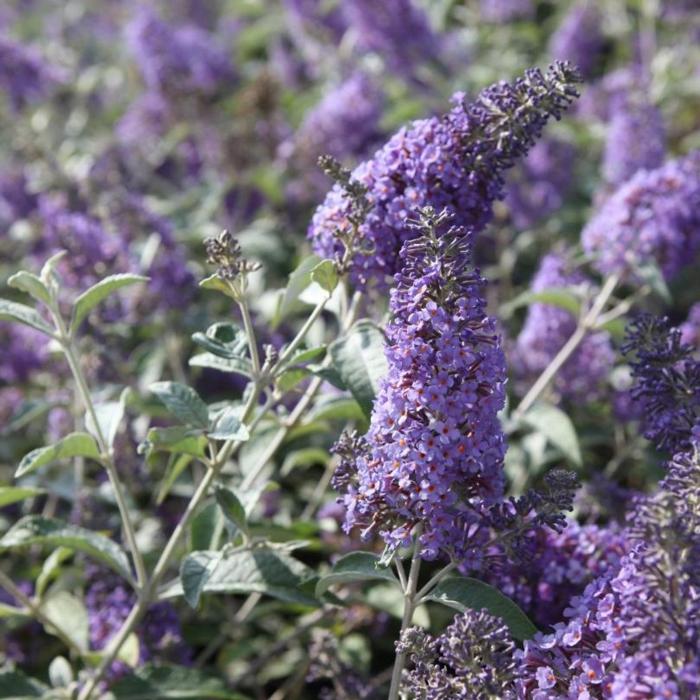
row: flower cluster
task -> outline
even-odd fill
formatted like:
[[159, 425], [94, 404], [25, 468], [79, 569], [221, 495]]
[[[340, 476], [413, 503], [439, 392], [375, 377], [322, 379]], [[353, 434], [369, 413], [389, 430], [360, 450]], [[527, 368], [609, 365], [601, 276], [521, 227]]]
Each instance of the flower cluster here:
[[0, 172], [0, 236], [4, 236], [15, 221], [28, 217], [36, 208], [37, 204], [37, 196], [29, 190], [29, 186], [25, 173], [19, 169], [8, 169]]
[[127, 42], [137, 62], [145, 83], [150, 90], [165, 94], [172, 98], [193, 95], [210, 96], [231, 85], [235, 76], [229, 57], [208, 32], [194, 25], [185, 25], [174, 28], [162, 21], [152, 10], [143, 9], [127, 28]]
[[571, 8], [551, 38], [549, 47], [551, 56], [558, 60], [569, 61], [577, 66], [584, 78], [590, 78], [593, 73], [604, 47], [604, 38], [602, 34], [602, 19], [599, 12], [594, 3], [584, 2], [579, 2]]
[[0, 33], [0, 90], [6, 93], [12, 107], [16, 111], [20, 111], [28, 104], [45, 98], [60, 82], [62, 78], [60, 72], [49, 64], [34, 47], [25, 45]]
[[506, 595], [516, 601], [538, 627], [544, 628], [561, 620], [565, 609], [573, 597], [581, 595], [586, 587], [592, 580], [617, 569], [621, 558], [626, 553], [626, 540], [621, 528], [613, 524], [605, 526], [592, 525], [581, 525], [571, 520], [561, 532], [540, 528], [534, 532], [527, 547], [527, 564], [510, 564], [489, 572], [488, 581]]
[[686, 320], [680, 327], [681, 335], [681, 342], [688, 345], [692, 346], [696, 352], [700, 349], [700, 303], [696, 303], [691, 307]]
[[619, 186], [628, 180], [640, 169], [650, 170], [661, 166], [665, 156], [665, 131], [662, 116], [658, 108], [651, 104], [628, 98], [615, 111], [609, 123], [602, 166], [605, 179], [610, 185]]
[[470, 237], [464, 229], [449, 226], [446, 215], [424, 210], [421, 224], [422, 236], [405, 244], [401, 254], [402, 271], [397, 273], [391, 297], [392, 320], [387, 328], [389, 372], [380, 385], [364, 447], [358, 456], [354, 478], [345, 480], [346, 530], [362, 525], [366, 536], [376, 528], [391, 547], [408, 543], [413, 526], [421, 522], [425, 528], [420, 541], [424, 559], [450, 552], [461, 561], [476, 565], [482, 555], [477, 545], [486, 533], [479, 533], [479, 506], [501, 496], [503, 485], [502, 462], [506, 444], [497, 415], [504, 405], [505, 362], [493, 319], [486, 315], [483, 293], [484, 281], [470, 265]]
[[[575, 331], [577, 320], [569, 311], [544, 302], [535, 302], [530, 307], [523, 327], [516, 341], [514, 363], [520, 375], [530, 378], [536, 377], [545, 369]], [[558, 394], [564, 398], [588, 401], [600, 395], [606, 380], [613, 366], [615, 358], [609, 335], [605, 332], [594, 332], [587, 335], [578, 348], [566, 362], [558, 374], [554, 385]], [[547, 290], [587, 286], [589, 282], [583, 273], [572, 268], [566, 256], [554, 252], [543, 257], [538, 271], [533, 279], [531, 288], [534, 293], [541, 293]]]
[[660, 448], [674, 453], [687, 446], [691, 438], [691, 431], [700, 418], [700, 360], [693, 356], [694, 347], [682, 343], [680, 329], [670, 327], [668, 320], [647, 315], [643, 315], [630, 325], [623, 351], [629, 356], [634, 384], [631, 390], [632, 398], [640, 405], [645, 437], [652, 441]]
[[295, 199], [315, 199], [327, 189], [327, 180], [318, 170], [316, 163], [319, 157], [327, 154], [341, 161], [349, 158], [357, 162], [357, 158], [364, 156], [378, 143], [381, 135], [379, 124], [383, 103], [383, 94], [374, 81], [364, 72], [356, 71], [336, 88], [328, 92], [318, 104], [309, 111], [293, 137], [281, 145], [280, 154], [292, 167], [298, 169], [299, 177], [293, 184]]
[[[362, 253], [355, 256], [352, 275], [354, 281], [362, 287], [372, 283], [382, 287], [386, 285], [386, 276], [395, 274], [398, 267], [398, 255], [403, 243], [417, 235], [409, 220], [412, 212], [424, 206], [431, 206], [437, 210], [449, 209], [458, 224], [478, 233], [491, 219], [493, 201], [503, 195], [504, 186], [502, 173], [532, 146], [550, 117], [558, 118], [577, 93], [573, 87], [578, 80], [577, 72], [567, 64], [554, 63], [544, 75], [538, 70], [530, 70], [511, 84], [501, 82], [488, 87], [472, 102], [467, 102], [461, 92], [455, 95], [453, 109], [443, 116], [416, 121], [399, 131], [370, 160], [357, 167], [351, 176], [366, 186], [372, 207], [359, 232], [372, 253]], [[332, 258], [343, 248], [336, 233], [349, 227], [347, 218], [350, 201], [340, 186], [335, 186], [315, 213], [309, 231], [314, 248], [319, 255]]]
[[690, 449], [675, 456], [668, 465], [668, 473], [656, 495], [640, 500], [632, 512], [627, 532], [630, 550], [617, 569], [593, 581], [580, 597], [573, 599], [567, 612], [568, 621], [555, 625], [554, 632], [528, 641], [520, 657], [518, 697], [554, 700], [574, 697], [627, 699], [632, 698], [676, 698], [686, 700], [696, 697], [700, 689], [700, 456], [696, 442]]
[[575, 149], [568, 143], [554, 139], [543, 139], [535, 144], [519, 166], [515, 168], [508, 178], [505, 200], [514, 225], [519, 229], [530, 228], [560, 208], [572, 181]]
[[378, 3], [373, 0], [356, 0], [342, 5], [346, 20], [355, 37], [360, 49], [380, 55], [391, 72], [410, 78], [415, 77], [416, 67], [427, 60], [438, 61], [440, 53], [440, 48], [437, 35], [433, 32], [426, 14], [413, 0], [388, 0]]
[[685, 266], [693, 262], [700, 248], [700, 151], [694, 151], [688, 156], [669, 162], [655, 170], [641, 170], [612, 194], [582, 231], [582, 241], [585, 251], [594, 256], [596, 265], [602, 274], [617, 274], [629, 277], [635, 277], [635, 269], [650, 263], [657, 263], [667, 279], [671, 279]]
[[515, 645], [505, 624], [485, 610], [470, 610], [455, 617], [453, 621], [439, 637], [433, 637], [419, 628], [411, 628], [406, 631], [397, 645], [398, 650], [408, 655], [410, 668], [406, 674], [403, 686], [409, 691], [409, 697], [415, 700], [513, 700], [516, 665], [514, 659]]
[[[97, 567], [93, 567], [89, 570], [85, 599], [88, 615], [90, 644], [94, 650], [101, 650], [105, 648], [113, 636], [117, 633], [133, 607], [136, 599], [134, 592], [130, 590], [122, 580], [113, 574]], [[136, 631], [139, 644], [139, 664], [152, 659], [167, 660], [177, 663], [189, 663], [190, 651], [183, 639], [179, 620], [176, 611], [170, 603], [162, 602], [151, 606]], [[121, 675], [127, 670], [123, 662], [116, 661], [111, 670], [112, 676]]]

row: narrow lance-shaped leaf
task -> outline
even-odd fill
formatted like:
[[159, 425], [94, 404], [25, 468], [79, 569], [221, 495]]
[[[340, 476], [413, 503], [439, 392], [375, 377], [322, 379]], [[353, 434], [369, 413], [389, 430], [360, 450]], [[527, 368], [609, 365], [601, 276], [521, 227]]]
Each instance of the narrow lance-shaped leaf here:
[[0, 508], [1, 508], [26, 499], [43, 494], [44, 490], [33, 488], [6, 486], [2, 486], [0, 489]]
[[53, 445], [35, 449], [23, 457], [15, 474], [18, 478], [49, 464], [64, 459], [79, 457], [84, 457], [100, 461], [100, 451], [97, 444], [92, 436], [86, 433], [76, 432], [66, 436]]
[[149, 278], [140, 275], [130, 274], [116, 274], [104, 278], [84, 292], [77, 298], [74, 305], [71, 326], [72, 330], [75, 331], [90, 311], [96, 306], [116, 291], [125, 287], [141, 282], [147, 282]]
[[53, 338], [54, 332], [47, 322], [41, 317], [39, 313], [29, 306], [0, 298], [0, 320], [7, 320], [17, 322], [31, 327]]
[[354, 552], [341, 557], [333, 566], [331, 572], [321, 578], [316, 585], [316, 596], [319, 597], [327, 591], [329, 587], [337, 583], [376, 580], [383, 580], [398, 584], [397, 580], [390, 568], [380, 565], [378, 555], [368, 552]]
[[11, 276], [8, 281], [8, 286], [18, 289], [27, 293], [36, 300], [48, 305], [51, 303], [51, 296], [49, 290], [42, 280], [38, 276], [26, 271], [19, 271]]
[[571, 461], [578, 466], [582, 465], [582, 460], [578, 438], [573, 424], [569, 417], [560, 409], [550, 404], [539, 402], [531, 406], [521, 419], [523, 423], [540, 432]]
[[125, 553], [117, 543], [101, 534], [52, 518], [46, 518], [36, 515], [30, 515], [21, 519], [6, 532], [0, 540], [0, 551], [16, 549], [33, 545], [45, 545], [53, 547], [65, 547], [82, 552], [105, 564], [126, 579], [131, 580], [129, 561]]
[[231, 490], [224, 487], [218, 487], [215, 492], [216, 500], [225, 517], [242, 532], [247, 533], [247, 518], [245, 509], [235, 493]]
[[529, 639], [536, 634], [538, 630], [521, 609], [511, 600], [493, 587], [477, 579], [469, 578], [453, 577], [444, 580], [437, 585], [425, 599], [437, 602], [462, 612], [468, 609], [477, 610], [486, 609], [493, 615], [502, 619], [516, 639], [523, 640]]

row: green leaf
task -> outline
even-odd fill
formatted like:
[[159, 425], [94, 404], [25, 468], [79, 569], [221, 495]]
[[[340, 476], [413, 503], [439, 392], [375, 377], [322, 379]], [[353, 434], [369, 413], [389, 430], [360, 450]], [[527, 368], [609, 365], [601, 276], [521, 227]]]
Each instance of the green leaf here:
[[0, 551], [11, 550], [36, 545], [44, 545], [54, 547], [65, 547], [82, 552], [105, 564], [126, 579], [131, 580], [130, 566], [127, 556], [118, 544], [101, 534], [51, 518], [46, 518], [36, 515], [30, 515], [21, 519], [0, 538]]
[[223, 681], [197, 669], [173, 666], [156, 666], [146, 665], [133, 675], [125, 676], [111, 685], [110, 690], [116, 700], [249, 700], [243, 696], [227, 689]]
[[481, 581], [471, 578], [452, 577], [446, 579], [439, 583], [425, 599], [434, 601], [463, 612], [469, 609], [478, 611], [485, 608], [489, 613], [501, 619], [508, 626], [513, 637], [519, 640], [531, 639], [538, 631], [536, 627], [516, 604], [493, 587]]
[[320, 261], [311, 271], [310, 276], [311, 281], [315, 282], [330, 294], [334, 291], [337, 286], [339, 278], [335, 263], [329, 259]]
[[144, 441], [139, 447], [139, 454], [145, 454], [148, 458], [155, 451], [161, 451], [179, 454], [185, 454], [200, 458], [205, 457], [208, 442], [201, 429], [189, 429], [182, 426], [176, 426], [165, 428], [151, 428], [148, 432]]
[[235, 359], [243, 356], [247, 353], [248, 343], [245, 332], [238, 326], [232, 323], [215, 323], [207, 329], [206, 334], [199, 332], [192, 335], [193, 341], [205, 350], [220, 357], [228, 359]]
[[333, 566], [331, 572], [321, 577], [317, 583], [315, 592], [317, 597], [322, 596], [333, 584], [346, 582], [376, 580], [384, 580], [399, 584], [398, 580], [389, 567], [379, 566], [379, 556], [369, 552], [354, 552], [341, 557]]
[[311, 255], [303, 260], [299, 266], [291, 273], [287, 286], [282, 295], [273, 322], [274, 328], [287, 316], [298, 300], [300, 294], [311, 282], [311, 272], [318, 264], [320, 260], [317, 256]]
[[190, 528], [190, 544], [192, 550], [212, 550], [219, 546], [220, 539], [224, 529], [224, 517], [216, 503], [210, 502], [200, 509], [192, 520]]
[[[42, 609], [46, 616], [72, 640], [80, 650], [86, 651], [89, 645], [88, 616], [87, 610], [81, 600], [67, 591], [61, 590], [49, 596], [42, 604]], [[50, 626], [47, 631], [51, 631]]]
[[252, 364], [248, 359], [240, 357], [238, 358], [223, 358], [208, 352], [191, 357], [188, 364], [193, 367], [201, 367], [215, 369], [224, 372], [240, 374], [250, 378], [252, 375]]
[[184, 595], [189, 604], [195, 607], [202, 593], [248, 594], [255, 592], [265, 594], [286, 602], [317, 606], [316, 599], [301, 589], [302, 584], [312, 578], [311, 570], [285, 552], [266, 547], [257, 547], [253, 549], [239, 550], [228, 553], [207, 551], [193, 552], [184, 559], [181, 567], [180, 582], [166, 592], [166, 596]]
[[384, 352], [384, 336], [374, 324], [366, 320], [361, 320], [352, 326], [346, 335], [330, 345], [329, 350], [333, 365], [343, 382], [349, 389], [365, 413], [369, 417], [380, 379], [387, 372], [387, 364]]
[[366, 421], [366, 416], [362, 409], [356, 400], [352, 398], [341, 396], [336, 396], [321, 401], [308, 413], [307, 418], [309, 422], [320, 420], [351, 421], [355, 422]]
[[4, 320], [15, 321], [34, 328], [51, 337], [54, 337], [54, 332], [47, 322], [41, 317], [39, 313], [29, 306], [0, 298], [0, 320]]
[[215, 490], [215, 498], [225, 517], [242, 532], [247, 533], [248, 529], [246, 511], [235, 493], [231, 490], [221, 486]]
[[573, 424], [569, 417], [560, 409], [550, 404], [537, 402], [522, 416], [521, 421], [526, 425], [540, 432], [572, 462], [578, 466], [582, 465], [582, 460], [578, 438]]
[[209, 413], [207, 405], [191, 387], [171, 381], [153, 383], [149, 388], [174, 416], [187, 425], [205, 429], [209, 428]]
[[647, 284], [658, 297], [668, 304], [672, 304], [672, 297], [662, 272], [658, 265], [654, 260], [650, 260], [641, 265], [635, 266], [635, 271], [641, 280]]
[[78, 457], [84, 457], [100, 461], [100, 451], [93, 437], [86, 433], [70, 433], [53, 445], [35, 449], [23, 457], [15, 474], [16, 479], [44, 466], [63, 459]]
[[67, 659], [61, 656], [56, 656], [49, 665], [48, 673], [51, 684], [54, 688], [66, 688], [74, 679], [73, 669]]
[[41, 489], [24, 487], [4, 486], [0, 486], [0, 508], [4, 507], [17, 502], [46, 493]]
[[226, 440], [247, 441], [250, 437], [248, 429], [240, 420], [241, 406], [236, 405], [228, 407], [221, 412], [212, 423], [209, 435], [210, 438], [218, 440]]
[[114, 274], [103, 279], [78, 296], [74, 305], [71, 323], [71, 330], [76, 331], [84, 319], [91, 310], [116, 291], [123, 288], [137, 283], [150, 281], [148, 277], [132, 274]]
[[11, 700], [24, 700], [30, 698], [41, 698], [49, 689], [47, 686], [34, 679], [28, 677], [18, 671], [0, 671], [0, 698]]
[[[126, 400], [129, 393], [129, 389], [123, 389], [119, 401], [109, 401], [101, 403], [95, 405], [95, 411], [100, 431], [107, 444], [108, 449], [112, 447], [116, 438], [125, 410]], [[87, 412], [85, 418], [86, 429], [96, 437], [98, 436], [98, 432], [93, 423], [91, 412]]]
[[303, 368], [295, 368], [293, 367], [282, 372], [277, 378], [276, 383], [277, 387], [282, 393], [286, 393], [290, 391], [309, 375], [309, 371]]
[[51, 303], [51, 296], [49, 290], [44, 283], [38, 276], [26, 271], [19, 271], [11, 276], [8, 281], [8, 286], [18, 289], [27, 293], [36, 300], [48, 305]]
[[509, 318], [516, 309], [536, 303], [541, 303], [563, 309], [578, 317], [581, 311], [581, 302], [580, 298], [570, 290], [565, 288], [550, 288], [539, 292], [525, 291], [512, 300], [502, 305], [499, 311], [499, 315], [504, 318]]
[[58, 547], [52, 551], [43, 563], [41, 571], [38, 576], [36, 582], [36, 593], [37, 597], [42, 598], [50, 582], [60, 574], [62, 563], [71, 557], [73, 553], [69, 548], [63, 547]]
[[315, 465], [321, 465], [326, 466], [330, 458], [330, 454], [325, 449], [318, 447], [306, 447], [287, 454], [280, 470], [280, 475], [285, 476], [298, 467], [307, 467]]
[[171, 455], [165, 475], [160, 485], [156, 499], [156, 504], [160, 506], [169, 493], [172, 487], [182, 473], [192, 461], [192, 456], [187, 454], [182, 454], [178, 455]]
[[215, 273], [203, 279], [199, 282], [199, 286], [203, 288], [220, 292], [231, 298], [235, 299], [235, 295], [229, 285], [216, 273]]

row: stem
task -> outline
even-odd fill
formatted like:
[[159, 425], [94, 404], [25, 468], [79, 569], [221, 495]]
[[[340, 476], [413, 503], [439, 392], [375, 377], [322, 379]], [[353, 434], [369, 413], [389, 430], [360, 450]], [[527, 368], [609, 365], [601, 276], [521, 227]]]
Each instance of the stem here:
[[419, 605], [423, 598], [433, 590], [438, 583], [456, 568], [456, 564], [454, 562], [450, 562], [447, 566], [434, 575], [418, 592], [417, 596], [418, 603]]
[[44, 613], [42, 609], [28, 596], [4, 573], [0, 569], [0, 586], [6, 590], [31, 613], [33, 617], [44, 625], [44, 627], [51, 628], [56, 637], [60, 639], [66, 647], [80, 656], [84, 653], [75, 643], [65, 631], [64, 631]]
[[617, 276], [613, 275], [607, 279], [588, 312], [580, 320], [573, 334], [534, 383], [511, 416], [516, 423], [536, 401], [548, 386], [562, 367], [575, 351], [591, 329], [595, 327], [603, 309], [613, 292], [619, 280]]
[[[404, 593], [404, 608], [400, 633], [401, 637], [411, 624], [416, 606], [416, 594], [421, 561], [420, 556], [420, 545], [419, 540], [423, 528], [419, 524], [414, 531], [414, 547], [406, 589]], [[388, 700], [398, 700], [402, 674], [406, 661], [406, 652], [398, 652], [394, 663]]]
[[242, 314], [244, 326], [248, 341], [251, 356], [251, 360], [255, 379], [259, 378], [261, 371], [261, 366], [256, 335], [245, 296], [238, 304]]
[[102, 462], [107, 472], [115, 497], [124, 529], [125, 537], [133, 559], [137, 576], [137, 581], [139, 589], [145, 586], [147, 579], [147, 574], [143, 558], [137, 544], [135, 530], [113, 458], [112, 451], [105, 438], [98, 420], [95, 408], [90, 391], [75, 350], [73, 339], [68, 335], [62, 319], [58, 313], [52, 313], [60, 335], [59, 339], [85, 409], [92, 421], [102, 457]]

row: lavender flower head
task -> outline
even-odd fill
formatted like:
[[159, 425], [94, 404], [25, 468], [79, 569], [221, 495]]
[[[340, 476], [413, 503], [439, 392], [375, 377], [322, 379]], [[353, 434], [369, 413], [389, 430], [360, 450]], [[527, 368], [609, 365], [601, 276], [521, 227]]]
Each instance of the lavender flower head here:
[[696, 428], [694, 442], [689, 449], [676, 455], [668, 465], [668, 473], [654, 496], [640, 499], [632, 511], [627, 530], [630, 550], [616, 571], [607, 573], [591, 583], [581, 597], [573, 599], [567, 612], [568, 621], [555, 625], [554, 632], [548, 635], [539, 635], [527, 642], [519, 657], [518, 697], [550, 699], [584, 697], [592, 700], [612, 698], [616, 700], [666, 698], [690, 700], [700, 693], [700, 456]]
[[670, 162], [654, 170], [641, 170], [612, 194], [585, 227], [581, 234], [584, 250], [594, 257], [597, 268], [603, 275], [616, 274], [628, 278], [635, 278], [635, 268], [654, 262], [660, 267], [666, 279], [670, 280], [685, 266], [692, 263], [700, 248], [700, 151], [695, 151], [687, 156]]
[[575, 150], [571, 144], [554, 139], [543, 139], [534, 145], [528, 154], [507, 179], [506, 200], [514, 226], [521, 230], [531, 227], [560, 208], [573, 179], [573, 167]]
[[604, 526], [592, 525], [581, 525], [571, 520], [561, 532], [541, 527], [533, 533], [533, 541], [528, 548], [530, 553], [525, 562], [512, 563], [490, 570], [487, 580], [504, 594], [516, 601], [537, 626], [544, 628], [561, 621], [565, 609], [573, 597], [581, 595], [586, 587], [592, 580], [617, 569], [620, 561], [626, 550], [626, 540], [620, 527], [614, 524]]
[[[371, 210], [358, 231], [366, 249], [354, 256], [351, 274], [354, 282], [363, 288], [373, 283], [380, 287], [386, 287], [386, 276], [397, 273], [399, 252], [404, 242], [416, 237], [417, 233], [409, 224], [410, 213], [424, 206], [431, 206], [438, 211], [449, 209], [458, 225], [466, 227], [477, 235], [491, 219], [493, 202], [504, 195], [503, 172], [532, 146], [550, 117], [558, 118], [576, 95], [574, 85], [578, 80], [576, 73], [569, 65], [556, 63], [544, 75], [538, 70], [530, 70], [512, 84], [501, 82], [488, 87], [472, 102], [466, 102], [461, 92], [453, 96], [454, 108], [445, 115], [417, 121], [399, 130], [372, 158], [355, 169], [351, 177], [367, 187]], [[315, 212], [309, 231], [315, 252], [324, 257], [333, 257], [344, 250], [337, 231], [348, 233], [351, 225], [348, 217], [352, 206], [351, 198], [337, 184]]]
[[35, 194], [30, 192], [26, 176], [22, 170], [9, 169], [0, 173], [0, 236], [4, 236], [9, 228], [18, 220], [28, 217], [35, 211], [37, 204], [37, 198]]
[[402, 686], [408, 691], [409, 697], [422, 700], [514, 700], [516, 664], [514, 660], [515, 644], [506, 625], [486, 610], [470, 610], [457, 616], [441, 635], [433, 637], [419, 628], [411, 628], [405, 631], [397, 646], [398, 650], [408, 655], [409, 667]]
[[478, 544], [483, 542], [477, 511], [482, 504], [500, 498], [503, 488], [503, 459], [506, 443], [497, 415], [504, 405], [506, 370], [494, 320], [486, 315], [483, 293], [484, 281], [470, 265], [470, 236], [462, 228], [450, 227], [440, 237], [436, 232], [447, 226], [446, 215], [423, 210], [422, 237], [405, 243], [401, 255], [402, 271], [396, 275], [390, 306], [393, 317], [387, 328], [389, 374], [381, 381], [368, 432], [351, 475], [346, 468], [336, 475], [336, 486], [345, 487], [346, 531], [361, 525], [365, 538], [376, 528], [390, 547], [408, 544], [413, 526], [422, 522], [424, 529], [420, 542], [423, 558], [430, 559], [447, 552], [475, 567], [482, 556]]
[[631, 391], [632, 397], [639, 410], [645, 436], [659, 448], [674, 453], [687, 448], [692, 438], [692, 429], [700, 419], [700, 361], [694, 354], [695, 347], [682, 343], [682, 331], [669, 325], [668, 321], [645, 314], [630, 325], [623, 351], [629, 357], [634, 382]]
[[18, 112], [30, 103], [39, 101], [47, 97], [52, 90], [59, 84], [62, 79], [61, 73], [45, 61], [36, 48], [26, 45], [0, 34], [0, 91], [4, 91], [7, 95], [14, 111]]
[[143, 9], [127, 27], [127, 42], [138, 64], [144, 80], [149, 89], [166, 94], [170, 97], [197, 95], [210, 96], [231, 85], [235, 76], [230, 60], [225, 51], [217, 45], [215, 40], [208, 32], [194, 25], [184, 25], [174, 28], [164, 22], [151, 10]]
[[691, 307], [686, 320], [680, 327], [681, 337], [681, 342], [692, 347], [696, 352], [700, 351], [700, 301]]
[[603, 160], [603, 174], [607, 182], [614, 186], [620, 185], [641, 169], [651, 170], [662, 165], [665, 155], [665, 131], [662, 116], [657, 107], [647, 103], [640, 103], [633, 100], [625, 100], [625, 104], [615, 111], [609, 124]]
[[[88, 581], [85, 596], [85, 602], [88, 613], [90, 644], [94, 650], [103, 650], [118, 631], [130, 612], [136, 601], [135, 593], [127, 587], [125, 583], [115, 575], [97, 567], [91, 567], [88, 571]], [[190, 659], [190, 651], [183, 640], [180, 624], [176, 611], [170, 603], [162, 602], [151, 606], [136, 630], [139, 643], [139, 663], [142, 664], [152, 659], [187, 664]], [[110, 670], [111, 680], [123, 674], [128, 670], [123, 662], [116, 661]]]
[[[543, 302], [535, 302], [530, 307], [523, 327], [516, 341], [514, 363], [520, 375], [527, 377], [536, 377], [544, 370], [575, 331], [577, 320], [569, 311]], [[558, 373], [554, 386], [559, 396], [569, 399], [588, 401], [600, 396], [615, 360], [615, 356], [608, 333], [600, 331], [588, 334]], [[550, 253], [543, 258], [531, 286], [533, 292], [540, 293], [546, 290], [579, 287], [590, 284], [585, 275], [580, 271], [572, 269], [569, 261], [562, 254]]]
[[362, 50], [376, 53], [382, 57], [388, 68], [394, 74], [414, 79], [419, 66], [426, 61], [438, 61], [440, 54], [440, 46], [438, 38], [431, 27], [426, 13], [411, 0], [388, 0], [378, 3], [373, 0], [355, 0], [343, 4], [343, 14], [349, 26], [355, 33], [357, 42]]
[[552, 36], [549, 47], [552, 58], [563, 61], [569, 61], [576, 65], [584, 78], [589, 78], [593, 72], [604, 46], [604, 38], [602, 34], [602, 19], [599, 12], [594, 3], [584, 1], [576, 4], [570, 9]]
[[294, 185], [298, 198], [311, 199], [321, 196], [326, 189], [328, 181], [318, 168], [317, 161], [320, 156], [329, 155], [342, 162], [350, 159], [354, 162], [368, 153], [372, 147], [376, 146], [381, 136], [379, 125], [383, 104], [383, 94], [374, 81], [365, 72], [357, 71], [336, 88], [328, 92], [318, 104], [309, 111], [293, 137], [281, 146], [280, 154], [300, 175]]

